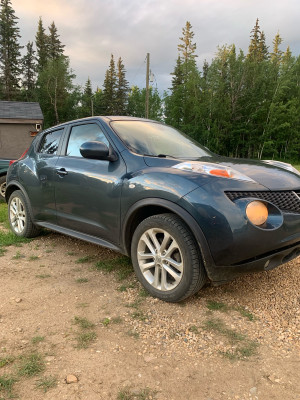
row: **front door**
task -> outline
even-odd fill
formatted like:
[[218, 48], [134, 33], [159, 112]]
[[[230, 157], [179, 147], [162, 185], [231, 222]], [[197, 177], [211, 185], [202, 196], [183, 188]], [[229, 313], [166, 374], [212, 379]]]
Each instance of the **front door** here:
[[119, 239], [120, 219], [120, 206], [122, 183], [121, 177], [126, 173], [126, 166], [121, 156], [114, 162], [90, 159], [86, 159], [81, 156], [79, 149], [84, 142], [91, 141], [99, 141], [104, 142], [109, 147], [110, 143], [100, 127], [97, 123], [83, 123], [71, 126], [68, 142], [66, 148], [65, 155], [59, 157], [56, 166], [55, 193], [58, 225], [80, 232], [101, 238], [110, 242], [117, 243]]

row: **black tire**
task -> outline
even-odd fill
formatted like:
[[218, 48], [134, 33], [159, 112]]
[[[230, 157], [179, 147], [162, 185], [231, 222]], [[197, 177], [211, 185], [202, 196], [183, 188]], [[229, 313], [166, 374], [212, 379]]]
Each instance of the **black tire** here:
[[30, 238], [37, 236], [39, 233], [39, 228], [33, 224], [26, 199], [24, 195], [21, 190], [15, 190], [11, 195], [8, 202], [8, 217], [11, 228], [15, 235], [23, 237]]
[[5, 196], [6, 184], [6, 175], [0, 177], [0, 199], [5, 200]]
[[168, 302], [179, 302], [199, 291], [206, 282], [207, 278], [200, 254], [199, 249], [195, 240], [187, 225], [177, 216], [173, 214], [160, 214], [149, 217], [141, 222], [136, 229], [133, 235], [131, 247], [131, 255], [134, 269], [138, 279], [148, 292], [155, 297]]

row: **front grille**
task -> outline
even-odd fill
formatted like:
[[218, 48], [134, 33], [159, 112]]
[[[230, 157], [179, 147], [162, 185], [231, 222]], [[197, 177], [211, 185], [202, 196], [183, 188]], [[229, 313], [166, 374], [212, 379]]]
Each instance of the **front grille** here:
[[300, 191], [298, 190], [296, 191], [251, 191], [226, 191], [225, 193], [230, 200], [233, 201], [243, 198], [256, 198], [264, 200], [274, 204], [276, 206], [281, 210], [285, 212], [300, 213]]

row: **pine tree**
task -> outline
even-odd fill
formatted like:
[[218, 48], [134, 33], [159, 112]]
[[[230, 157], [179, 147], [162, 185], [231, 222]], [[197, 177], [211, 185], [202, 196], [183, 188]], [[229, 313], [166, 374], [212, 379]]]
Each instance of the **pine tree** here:
[[284, 52], [280, 50], [280, 46], [282, 42], [282, 38], [280, 36], [279, 32], [278, 32], [273, 40], [273, 51], [271, 54], [271, 61], [276, 64], [279, 64], [281, 61], [283, 53]]
[[38, 71], [42, 71], [46, 66], [48, 58], [48, 54], [49, 40], [48, 36], [45, 32], [45, 31], [41, 17], [39, 19], [38, 25], [38, 29], [35, 37], [36, 41], [37, 56], [37, 60], [38, 64], [37, 65]]
[[127, 111], [128, 99], [129, 86], [125, 76], [126, 72], [121, 56], [118, 61], [117, 68], [117, 78], [116, 99], [116, 114], [119, 115], [126, 115]]
[[33, 42], [28, 42], [26, 48], [27, 48], [27, 52], [22, 60], [22, 73], [23, 77], [22, 80], [22, 84], [23, 92], [27, 101], [33, 101], [35, 97], [36, 79], [36, 71], [37, 69], [35, 60], [35, 52], [33, 48]]
[[257, 17], [256, 22], [256, 23], [254, 27], [251, 32], [251, 39], [248, 51], [248, 53], [247, 57], [252, 61], [256, 62], [260, 62], [267, 59], [268, 57], [268, 48], [266, 45], [264, 32], [260, 30], [259, 21]]
[[116, 114], [116, 94], [117, 82], [117, 78], [114, 59], [113, 55], [111, 55], [110, 65], [108, 70], [106, 71], [105, 78], [103, 86], [104, 87], [103, 94], [103, 102], [104, 110], [103, 110], [106, 115], [112, 115]]
[[92, 97], [93, 95], [91, 82], [89, 76], [88, 79], [85, 85], [84, 90], [82, 94], [81, 101], [81, 105], [79, 115], [80, 118], [85, 117], [91, 116], [93, 113], [93, 99]]
[[0, 23], [0, 59], [1, 83], [4, 100], [16, 100], [19, 89], [19, 80], [21, 69], [21, 55], [20, 51], [22, 47], [20, 46], [19, 41], [20, 36], [17, 24], [18, 16], [17, 18], [11, 4], [11, 0], [1, 0]]
[[65, 46], [63, 45], [62, 44], [59, 38], [59, 36], [57, 32], [57, 29], [54, 22], [53, 21], [49, 28], [48, 43], [48, 54], [50, 59], [56, 59], [63, 55]]

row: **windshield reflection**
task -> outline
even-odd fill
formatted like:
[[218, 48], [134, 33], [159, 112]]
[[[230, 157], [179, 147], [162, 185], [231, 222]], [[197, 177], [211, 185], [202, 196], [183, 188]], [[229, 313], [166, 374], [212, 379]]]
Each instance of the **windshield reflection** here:
[[192, 139], [181, 132], [169, 126], [160, 123], [135, 120], [115, 121], [111, 122], [111, 126], [120, 138], [130, 150], [140, 155], [144, 155], [158, 157], [169, 157], [185, 159], [197, 158], [211, 156], [214, 154]]

